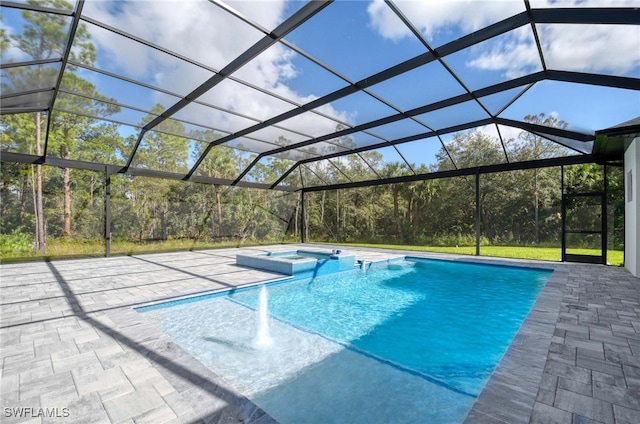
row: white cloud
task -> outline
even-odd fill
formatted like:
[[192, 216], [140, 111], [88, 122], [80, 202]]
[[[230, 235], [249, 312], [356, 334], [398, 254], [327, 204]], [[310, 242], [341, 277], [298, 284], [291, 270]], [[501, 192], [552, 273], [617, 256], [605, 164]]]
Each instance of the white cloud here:
[[[511, 0], [491, 0], [487, 1], [471, 0], [424, 0], [420, 1], [412, 0], [400, 0], [394, 2], [405, 15], [427, 38], [431, 38], [439, 33], [451, 31], [456, 28], [466, 34], [525, 10], [523, 2]], [[372, 26], [383, 36], [395, 40], [410, 35], [410, 31], [399, 20], [390, 8], [385, 5], [383, 0], [373, 0], [368, 8]]]
[[[265, 35], [228, 14], [209, 1], [185, 1], [161, 1], [155, 2], [137, 1], [118, 4], [116, 11], [110, 3], [97, 1], [88, 2], [84, 9], [86, 15], [216, 69], [221, 69]], [[150, 48], [123, 38], [110, 36], [106, 31], [94, 30], [92, 34], [98, 49], [98, 66], [177, 92], [187, 94], [213, 75], [198, 67], [157, 52]], [[236, 77], [302, 105], [316, 98], [312, 95], [301, 95], [287, 84], [299, 74], [293, 61], [295, 53], [277, 43], [234, 73]], [[237, 84], [221, 83], [202, 99], [208, 102], [264, 121], [294, 107], [285, 104], [280, 100], [261, 94], [254, 96], [253, 91]], [[234, 2], [233, 7], [249, 18], [255, 17], [263, 27], [271, 30], [282, 21], [285, 4], [284, 0], [276, 1]], [[194, 106], [189, 112], [189, 120], [236, 132], [254, 122], [219, 111]], [[335, 123], [328, 125], [328, 120], [316, 119], [310, 114], [306, 114], [310, 128], [325, 126], [325, 132], [335, 131]], [[329, 106], [329, 114], [345, 120], [348, 115]]]
[[619, 74], [623, 75], [640, 66], [640, 26], [614, 25], [557, 25], [540, 25], [541, 38], [543, 46], [543, 50], [548, 67], [552, 69], [588, 72], [599, 72]]
[[489, 42], [490, 47], [486, 48], [482, 46], [475, 47], [471, 55], [471, 59], [466, 62], [467, 66], [484, 70], [497, 71], [502, 73], [508, 78], [515, 78], [541, 69], [541, 63], [536, 45], [529, 27], [525, 26], [517, 29], [508, 35], [500, 38], [496, 41]]
[[[546, 64], [549, 69], [558, 70], [625, 75], [640, 66], [640, 27], [621, 25], [592, 25], [546, 24], [537, 26]], [[537, 49], [531, 37], [524, 37], [518, 34], [529, 30], [528, 26], [515, 31], [499, 42], [493, 44], [490, 49], [475, 50], [473, 58], [467, 62], [468, 67], [501, 72], [506, 78], [514, 78], [538, 70], [540, 62]]]
[[572, 7], [576, 6], [581, 7], [636, 7], [640, 6], [640, 0], [531, 0], [531, 4], [532, 8], [539, 8]]
[[[609, 73], [625, 75], [640, 67], [640, 27], [627, 25], [586, 25], [538, 24], [537, 28], [547, 66], [552, 69], [599, 73]], [[427, 1], [398, 1], [399, 7], [428, 39], [445, 32], [455, 35], [452, 39], [476, 30], [522, 11], [522, 1], [449, 1], [431, 0]], [[512, 78], [538, 70], [540, 62], [530, 26], [527, 25], [502, 36], [498, 39], [475, 46], [469, 52], [466, 63], [468, 67], [498, 72], [505, 78]], [[404, 25], [398, 25], [396, 15], [380, 0], [373, 0], [368, 9], [372, 26], [383, 36], [395, 40], [411, 35]], [[639, 7], [640, 0], [572, 0], [562, 1], [538, 0], [533, 3], [533, 8], [560, 7]]]
[[496, 130], [496, 125], [492, 124], [487, 125], [475, 128], [474, 132], [480, 132], [493, 139], [498, 139], [499, 141], [499, 137], [497, 129]]
[[519, 128], [515, 127], [506, 126], [500, 125], [499, 127], [500, 133], [502, 136], [502, 138], [505, 143], [509, 141], [510, 140], [517, 140], [523, 130]]

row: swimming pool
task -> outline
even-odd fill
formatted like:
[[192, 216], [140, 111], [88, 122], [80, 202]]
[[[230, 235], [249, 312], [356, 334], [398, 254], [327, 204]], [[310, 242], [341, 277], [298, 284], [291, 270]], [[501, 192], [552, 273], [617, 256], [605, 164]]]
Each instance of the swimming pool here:
[[552, 271], [410, 258], [364, 272], [357, 271], [268, 285], [271, 345], [256, 347], [258, 290], [246, 289], [163, 304], [139, 309], [180, 345], [281, 423], [344, 422], [461, 422], [485, 384]]

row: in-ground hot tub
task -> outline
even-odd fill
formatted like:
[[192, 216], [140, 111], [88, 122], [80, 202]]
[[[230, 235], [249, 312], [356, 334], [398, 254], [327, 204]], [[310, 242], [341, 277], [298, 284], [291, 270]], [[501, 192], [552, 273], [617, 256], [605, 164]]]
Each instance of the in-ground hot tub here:
[[296, 275], [307, 274], [322, 275], [330, 273], [354, 269], [355, 267], [355, 255], [336, 250], [331, 252], [296, 250], [290, 251], [261, 253], [253, 255], [236, 255], [236, 264], [242, 266], [280, 273], [288, 275]]

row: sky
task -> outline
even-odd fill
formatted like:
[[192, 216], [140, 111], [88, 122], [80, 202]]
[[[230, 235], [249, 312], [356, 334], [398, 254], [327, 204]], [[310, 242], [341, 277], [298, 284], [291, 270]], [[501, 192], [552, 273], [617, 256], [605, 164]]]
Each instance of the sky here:
[[[306, 3], [299, 1], [226, 1], [151, 1], [109, 2], [88, 0], [82, 10], [97, 53], [96, 68], [164, 89], [164, 93], [87, 70], [75, 71], [96, 85], [100, 92], [127, 105], [147, 111], [158, 103], [168, 107], [212, 76], [212, 70], [220, 70]], [[301, 26], [248, 63], [199, 99], [220, 109], [193, 104], [176, 113], [175, 118], [213, 127], [223, 135], [233, 133], [326, 95], [428, 51], [422, 43], [382, 0], [337, 1], [326, 7]], [[298, 116], [229, 144], [260, 152], [274, 148], [273, 142], [282, 136], [295, 143], [336, 131], [337, 123], [350, 127], [465, 93], [464, 89], [441, 63], [433, 62], [369, 88], [371, 93], [386, 100], [388, 105], [361, 91]], [[537, 30], [548, 69], [583, 72], [640, 78], [640, 26], [539, 24]], [[640, 92], [550, 81], [535, 84], [499, 116], [520, 121], [527, 114], [546, 113], [568, 122], [569, 129], [589, 133], [640, 116]], [[527, 25], [444, 58], [444, 62], [470, 89], [475, 90], [543, 69], [531, 26]], [[433, 49], [525, 10], [524, 0], [462, 1], [426, 0], [394, 2]], [[415, 118], [435, 130], [488, 116], [476, 102], [469, 102]], [[429, 129], [409, 119], [351, 136], [356, 145], [365, 146], [425, 132]], [[436, 138], [426, 143], [403, 143], [397, 148], [410, 162], [432, 164], [441, 143]], [[620, 7], [640, 7], [640, 1], [567, 1], [531, 0], [532, 8], [613, 6]], [[17, 11], [3, 7], [2, 27], [11, 34], [21, 33], [24, 22]], [[512, 97], [521, 92], [520, 88], [482, 100], [490, 113], [497, 113]], [[162, 52], [93, 24], [92, 19], [169, 50], [181, 58]], [[115, 119], [137, 125], [146, 112], [124, 109]], [[30, 60], [22, 53], [12, 48], [2, 60]], [[326, 70], [284, 44], [294, 46], [331, 68]], [[395, 149], [385, 149], [384, 160], [393, 161], [399, 158]], [[504, 137], [517, 137], [520, 129], [500, 128]], [[121, 134], [136, 134], [137, 128], [122, 126]], [[476, 129], [495, 136], [495, 125]], [[242, 18], [225, 13], [224, 7], [234, 8]], [[276, 96], [257, 92], [248, 86], [264, 89]], [[309, 157], [308, 149], [291, 159]], [[442, 137], [446, 144], [452, 135]]]

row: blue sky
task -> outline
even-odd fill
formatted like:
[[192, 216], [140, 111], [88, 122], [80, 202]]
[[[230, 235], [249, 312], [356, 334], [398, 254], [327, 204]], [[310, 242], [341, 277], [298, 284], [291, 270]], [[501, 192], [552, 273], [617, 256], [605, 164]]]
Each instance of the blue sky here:
[[[303, 2], [262, 1], [254, 2], [242, 0], [227, 4], [260, 26], [256, 27], [223, 11], [221, 7], [206, 1], [136, 1], [113, 4], [88, 0], [83, 11], [84, 15], [156, 44], [213, 69], [221, 69], [263, 36], [302, 6]], [[354, 83], [427, 50], [383, 1], [349, 1], [337, 0], [284, 38]], [[236, 81], [224, 81], [199, 100], [237, 113], [232, 114], [198, 105], [187, 107], [175, 117], [215, 128], [222, 134], [233, 133], [349, 85], [343, 80], [279, 43], [233, 74], [235, 78], [273, 93], [279, 97], [259, 93]], [[126, 105], [148, 110], [158, 102], [168, 107], [179, 98], [170, 94], [185, 95], [213, 75], [208, 70], [143, 45], [86, 22], [97, 50], [97, 68], [168, 90], [164, 93], [86, 70], [76, 72], [95, 84], [100, 92]], [[396, 110], [360, 92], [336, 101], [281, 124], [282, 129], [272, 128], [250, 136], [271, 144], [281, 136], [295, 142], [333, 132], [337, 124], [356, 125], [466, 92], [440, 63], [434, 62], [369, 88], [371, 92], [387, 100]], [[640, 27], [630, 25], [537, 25], [548, 69], [617, 75], [640, 78]], [[567, 121], [570, 129], [589, 133], [640, 116], [640, 92], [549, 81], [538, 83], [499, 116], [520, 120], [527, 114], [545, 113]], [[472, 91], [542, 69], [531, 27], [527, 25], [488, 41], [445, 57], [444, 61]], [[434, 48], [525, 10], [524, 1], [513, 0], [473, 1], [398, 1], [394, 3]], [[487, 116], [477, 104], [472, 102], [415, 118], [435, 129]], [[381, 137], [353, 134], [355, 145], [363, 146], [429, 131], [425, 127], [408, 120], [369, 131]], [[440, 145], [435, 139], [425, 143], [411, 143], [397, 147], [411, 162], [431, 164]], [[532, 7], [588, 7], [597, 6], [640, 7], [640, 1], [574, 1], [556, 2], [532, 0]], [[21, 33], [23, 24], [19, 12], [3, 7], [3, 27], [12, 34]], [[487, 99], [486, 107], [494, 114], [517, 90]], [[116, 119], [136, 124], [145, 113], [125, 110]], [[14, 48], [3, 60], [29, 60]], [[244, 139], [243, 146], [253, 143], [263, 151], [271, 145]], [[385, 160], [397, 160], [397, 152], [386, 148]], [[121, 126], [122, 134], [136, 133], [133, 127]], [[517, 136], [517, 129], [506, 136]]]

